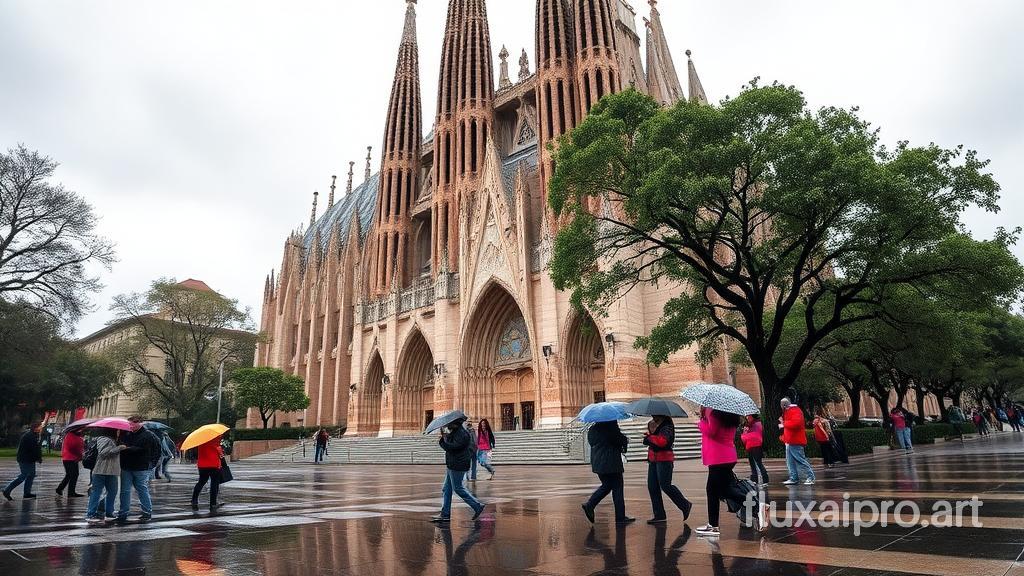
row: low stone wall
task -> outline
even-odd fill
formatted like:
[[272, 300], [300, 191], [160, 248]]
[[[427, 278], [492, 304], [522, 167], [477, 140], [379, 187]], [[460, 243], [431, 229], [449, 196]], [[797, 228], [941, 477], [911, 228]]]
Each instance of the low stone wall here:
[[237, 441], [233, 443], [231, 460], [235, 461], [267, 453], [276, 450], [296, 445], [297, 440], [293, 439], [283, 439], [281, 440], [253, 440]]

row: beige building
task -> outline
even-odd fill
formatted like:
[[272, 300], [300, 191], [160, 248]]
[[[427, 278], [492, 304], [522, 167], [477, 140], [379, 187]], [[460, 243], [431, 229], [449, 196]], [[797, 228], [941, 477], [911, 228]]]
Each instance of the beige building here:
[[[325, 213], [318, 216], [316, 197], [308, 229], [286, 238], [280, 270], [266, 279], [257, 365], [273, 366], [302, 377], [312, 404], [305, 412], [277, 417], [277, 424], [342, 425], [350, 435], [392, 436], [418, 433], [430, 418], [457, 407], [492, 422], [496, 429], [556, 428], [571, 421], [583, 405], [602, 399], [626, 400], [649, 395], [675, 397], [685, 384], [697, 381], [734, 382], [757, 397], [758, 382], [751, 370], [731, 367], [725, 357], [705, 368], [696, 363], [693, 350], [680, 351], [664, 367], [650, 367], [632, 344], [658, 324], [665, 303], [682, 289], [678, 286], [640, 287], [612, 306], [607, 317], [575, 312], [567, 294], [555, 290], [545, 270], [559, 225], [547, 205], [546, 189], [554, 167], [548, 147], [581, 122], [600, 97], [632, 87], [669, 106], [686, 96], [671, 55], [656, 2], [651, 0], [645, 27], [637, 27], [637, 14], [626, 0], [537, 0], [523, 10], [535, 10], [537, 68], [532, 70], [524, 49], [516, 76], [509, 73], [508, 50], [502, 47], [495, 75], [485, 0], [450, 0], [443, 39], [437, 109], [432, 129], [424, 130], [415, 1], [409, 0], [400, 42], [391, 99], [385, 121], [380, 172], [373, 174], [368, 154], [363, 184], [354, 187], [351, 162], [345, 191], [337, 195], [333, 179]], [[707, 101], [692, 61], [686, 70], [689, 99]], [[646, 36], [646, 55], [641, 53], [641, 33]], [[250, 413], [249, 426], [259, 424]]]

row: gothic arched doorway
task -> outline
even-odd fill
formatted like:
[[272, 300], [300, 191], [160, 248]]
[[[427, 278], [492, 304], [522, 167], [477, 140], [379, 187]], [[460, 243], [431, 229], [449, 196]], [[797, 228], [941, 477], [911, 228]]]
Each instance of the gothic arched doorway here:
[[420, 331], [416, 329], [409, 339], [400, 359], [396, 374], [394, 417], [394, 434], [415, 434], [420, 432], [434, 415], [434, 405], [433, 398], [434, 388], [433, 369], [434, 365], [433, 356], [428, 344]]
[[562, 417], [575, 417], [584, 405], [605, 400], [605, 359], [601, 336], [597, 326], [592, 317], [587, 312], [576, 314], [570, 324], [566, 336], [563, 352], [564, 363]]
[[474, 419], [487, 418], [495, 429], [506, 430], [532, 428], [538, 400], [533, 370], [533, 347], [525, 319], [516, 301], [506, 290], [493, 283], [481, 297], [463, 335], [459, 396], [463, 409]]
[[374, 351], [366, 372], [366, 376], [360, 386], [357, 418], [359, 423], [358, 429], [362, 435], [375, 435], [379, 432], [382, 401], [383, 380], [385, 375], [384, 364], [379, 351]]

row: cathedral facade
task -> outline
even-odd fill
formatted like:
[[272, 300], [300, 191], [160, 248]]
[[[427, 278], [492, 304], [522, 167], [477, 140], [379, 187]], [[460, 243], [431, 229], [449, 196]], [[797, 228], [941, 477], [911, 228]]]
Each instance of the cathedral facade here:
[[[695, 361], [693, 350], [677, 352], [664, 366], [650, 367], [632, 343], [658, 323], [664, 305], [681, 287], [637, 287], [601, 315], [574, 310], [567, 294], [555, 290], [545, 270], [558, 224], [547, 205], [546, 189], [554, 168], [549, 147], [580, 123], [600, 97], [632, 87], [668, 106], [686, 96], [671, 55], [656, 0], [649, 0], [650, 13], [639, 30], [634, 9], [624, 0], [536, 0], [536, 70], [532, 70], [524, 49], [516, 76], [510, 76], [507, 50], [501, 48], [496, 82], [485, 0], [449, 0], [442, 50], [437, 108], [432, 130], [423, 134], [415, 0], [409, 0], [385, 125], [379, 171], [373, 174], [369, 152], [363, 183], [353, 187], [353, 162], [343, 194], [332, 183], [326, 211], [318, 216], [316, 199], [308, 228], [287, 238], [280, 270], [266, 279], [257, 365], [274, 366], [304, 378], [311, 406], [302, 413], [277, 415], [277, 425], [340, 425], [348, 435], [389, 436], [419, 433], [432, 418], [457, 407], [501, 430], [561, 427], [572, 420], [583, 405], [602, 400], [626, 400], [649, 395], [674, 397], [687, 382], [702, 381], [732, 382], [759, 398], [757, 380], [750, 370], [730, 366], [726, 357], [704, 368]], [[706, 99], [691, 60], [685, 75], [690, 99]], [[641, 52], [641, 30], [646, 36], [646, 49]]]

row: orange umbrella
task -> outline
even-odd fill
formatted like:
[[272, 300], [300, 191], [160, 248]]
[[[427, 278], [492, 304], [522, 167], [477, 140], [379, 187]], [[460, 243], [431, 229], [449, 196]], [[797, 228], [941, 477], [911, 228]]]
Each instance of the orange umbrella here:
[[230, 429], [226, 426], [218, 423], [205, 425], [198, 428], [188, 435], [180, 447], [182, 451], [190, 449], [206, 443], [219, 437], [226, 433]]
[[221, 576], [225, 574], [225, 571], [216, 567], [210, 562], [203, 560], [175, 559], [177, 569], [185, 576], [199, 576], [203, 575], [210, 576]]

